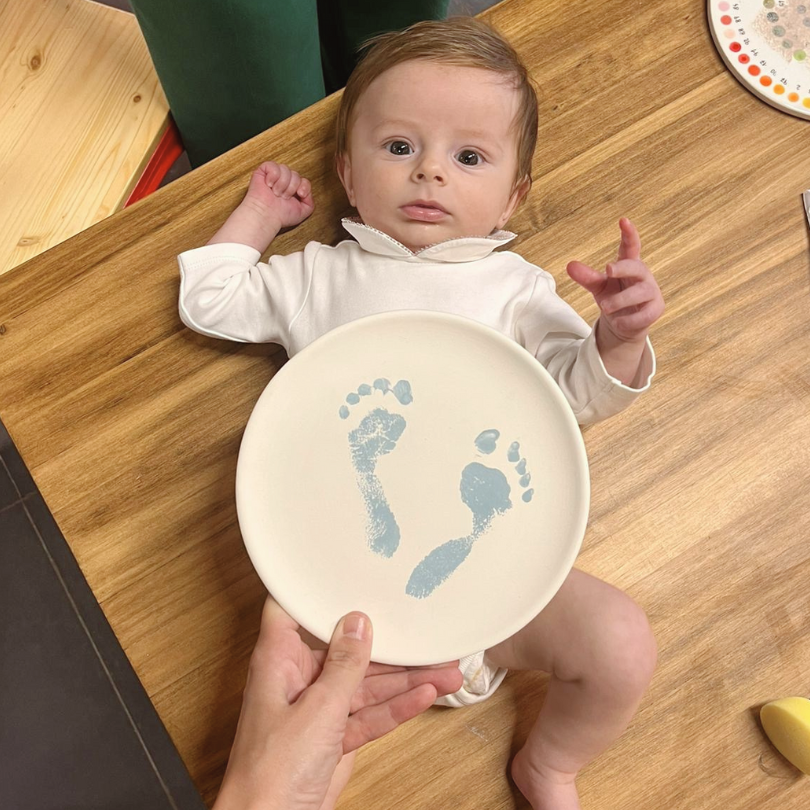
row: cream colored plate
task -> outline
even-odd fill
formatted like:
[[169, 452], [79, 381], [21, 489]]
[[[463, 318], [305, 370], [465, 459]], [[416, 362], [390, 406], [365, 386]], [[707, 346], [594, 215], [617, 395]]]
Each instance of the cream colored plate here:
[[810, 0], [706, 0], [709, 25], [716, 47], [731, 73], [751, 92], [770, 105], [800, 118], [810, 119]]
[[374, 661], [412, 666], [447, 661], [493, 646], [522, 628], [551, 600], [573, 565], [585, 531], [589, 502], [587, 459], [578, 425], [560, 390], [542, 366], [523, 348], [490, 328], [457, 316], [411, 311], [378, 315], [352, 322], [321, 337], [287, 363], [262, 393], [246, 426], [238, 461], [236, 491], [239, 522], [249, 555], [268, 590], [303, 627], [327, 641], [340, 617], [353, 609], [367, 612], [374, 624]]

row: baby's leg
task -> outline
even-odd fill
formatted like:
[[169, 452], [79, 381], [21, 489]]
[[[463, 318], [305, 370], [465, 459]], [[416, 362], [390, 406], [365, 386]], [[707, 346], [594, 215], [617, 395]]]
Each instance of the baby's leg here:
[[577, 772], [615, 741], [628, 725], [652, 676], [656, 660], [656, 646], [645, 614], [627, 595], [604, 582], [574, 569], [548, 606], [520, 632], [488, 651], [488, 658], [497, 665], [513, 669], [539, 669], [551, 674], [546, 700], [526, 743], [512, 763], [512, 777], [535, 810], [579, 810], [580, 806], [574, 782]]

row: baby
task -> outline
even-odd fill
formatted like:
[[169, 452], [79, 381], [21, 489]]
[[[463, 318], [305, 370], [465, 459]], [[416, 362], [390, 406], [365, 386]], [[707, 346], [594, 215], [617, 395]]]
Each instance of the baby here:
[[[370, 314], [407, 309], [442, 311], [478, 320], [519, 342], [547, 368], [561, 388], [581, 424], [619, 413], [649, 386], [656, 365], [647, 332], [663, 311], [663, 299], [654, 278], [641, 260], [639, 235], [630, 220], [621, 219], [618, 255], [601, 273], [577, 261], [567, 265], [570, 277], [593, 294], [601, 313], [592, 329], [556, 293], [552, 276], [509, 251], [494, 252], [516, 236], [502, 229], [531, 186], [531, 162], [537, 135], [537, 101], [527, 73], [514, 50], [493, 30], [472, 18], [423, 23], [377, 38], [345, 87], [338, 120], [337, 171], [359, 218], [342, 221], [352, 238], [332, 247], [312, 241], [296, 254], [259, 260], [280, 230], [306, 220], [314, 208], [310, 182], [288, 167], [267, 161], [254, 172], [244, 199], [206, 246], [180, 255], [180, 314], [185, 324], [203, 334], [240, 341], [281, 343], [291, 356], [334, 327]], [[627, 595], [591, 576], [574, 569], [548, 606], [522, 630], [495, 647], [461, 662], [465, 687], [443, 702], [460, 707], [486, 698], [499, 686], [508, 668], [541, 670], [551, 674], [546, 699], [528, 739], [511, 763], [512, 778], [535, 810], [573, 810], [580, 807], [575, 781], [578, 771], [618, 738], [636, 710], [655, 666], [656, 646], [644, 613]]]

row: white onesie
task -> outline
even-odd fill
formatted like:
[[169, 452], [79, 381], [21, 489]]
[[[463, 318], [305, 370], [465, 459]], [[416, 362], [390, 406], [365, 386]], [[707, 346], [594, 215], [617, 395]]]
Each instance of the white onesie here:
[[[344, 219], [342, 224], [353, 237], [333, 247], [312, 241], [303, 250], [286, 256], [272, 255], [265, 264], [256, 248], [234, 243], [216, 244], [184, 252], [178, 258], [181, 275], [179, 310], [182, 321], [191, 328], [209, 336], [244, 342], [270, 342], [282, 345], [290, 357], [331, 329], [368, 315], [398, 310], [429, 310], [464, 316], [491, 327], [519, 343], [542, 363], [561, 388], [580, 425], [598, 421], [622, 411], [649, 387], [655, 368], [655, 356], [648, 340], [633, 387], [608, 375], [597, 350], [594, 331], [556, 292], [553, 277], [512, 251], [493, 252], [516, 237], [512, 232], [498, 231], [489, 236], [452, 239], [414, 252], [387, 235], [354, 220]], [[464, 687], [454, 695], [439, 700], [445, 705], [466, 705], [485, 699], [499, 686], [506, 672], [492, 667], [482, 653], [463, 659]]]

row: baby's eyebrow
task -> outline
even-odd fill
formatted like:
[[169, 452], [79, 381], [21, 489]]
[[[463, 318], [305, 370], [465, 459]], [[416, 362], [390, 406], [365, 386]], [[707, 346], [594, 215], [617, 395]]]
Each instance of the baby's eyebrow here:
[[[467, 130], [462, 129], [458, 133], [459, 140], [468, 141], [472, 144], [477, 143], [488, 146], [488, 148], [499, 148], [500, 146], [498, 139], [490, 130], [473, 129]], [[372, 131], [375, 135], [379, 130], [392, 129], [405, 129], [417, 127], [420, 124], [404, 119], [387, 119], [374, 126]]]
[[413, 126], [413, 123], [402, 119], [386, 119], [373, 127], [372, 131], [375, 133], [381, 129], [398, 128], [407, 128]]

